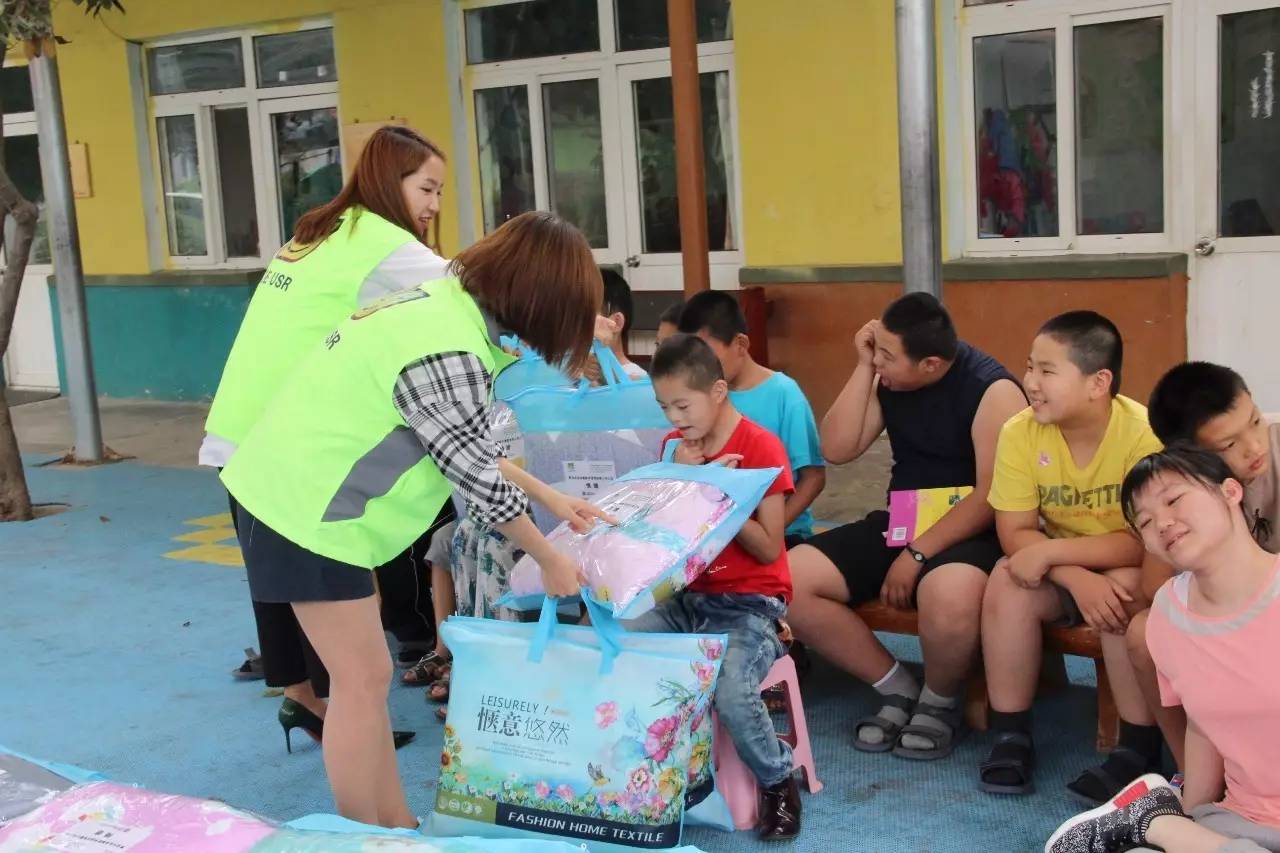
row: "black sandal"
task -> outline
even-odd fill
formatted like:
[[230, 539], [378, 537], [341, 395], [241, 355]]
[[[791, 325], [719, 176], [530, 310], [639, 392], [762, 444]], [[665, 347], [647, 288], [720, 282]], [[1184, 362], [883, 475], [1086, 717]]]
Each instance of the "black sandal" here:
[[259, 680], [265, 677], [261, 655], [254, 648], [250, 647], [245, 649], [246, 660], [238, 668], [231, 671], [232, 676], [239, 680]]
[[1150, 769], [1148, 759], [1138, 752], [1127, 747], [1117, 747], [1109, 753], [1101, 766], [1088, 768], [1065, 787], [1083, 802], [1096, 806], [1111, 799], [1135, 779]]
[[428, 686], [440, 678], [441, 676], [452, 664], [451, 656], [442, 655], [433, 650], [424, 655], [414, 664], [401, 674], [401, 684], [409, 686]]
[[[1035, 753], [1030, 735], [1022, 732], [1005, 732], [997, 736], [987, 760], [980, 765], [980, 790], [988, 793], [1014, 795], [1031, 794], [1034, 790], [1033, 772], [1035, 761]], [[1006, 784], [990, 781], [989, 777], [994, 771], [1010, 770], [1021, 780], [1016, 784]]]
[[[962, 704], [958, 701], [950, 707], [941, 707], [922, 702], [917, 703], [912, 712], [912, 718], [918, 715], [923, 715], [946, 727], [945, 731], [935, 727], [908, 723], [900, 731], [892, 754], [907, 759], [924, 761], [941, 759], [951, 754], [964, 732], [964, 717]], [[901, 741], [904, 735], [912, 735], [927, 739], [934, 745], [931, 749], [915, 749], [904, 746]]]
[[[901, 725], [877, 714], [866, 716], [856, 721], [854, 729], [854, 747], [859, 751], [870, 753], [884, 753], [894, 749], [899, 734], [909, 721], [909, 715], [917, 700], [897, 694], [881, 696], [881, 708], [886, 706], [901, 709], [908, 717]], [[877, 744], [863, 740], [859, 735], [864, 726], [877, 727], [883, 734], [883, 740]]]

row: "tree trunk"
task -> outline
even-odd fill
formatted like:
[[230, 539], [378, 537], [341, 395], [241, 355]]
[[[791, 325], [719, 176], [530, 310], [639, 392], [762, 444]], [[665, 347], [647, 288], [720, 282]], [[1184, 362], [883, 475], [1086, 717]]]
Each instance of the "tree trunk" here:
[[[36, 229], [39, 209], [21, 195], [9, 177], [3, 163], [3, 149], [0, 141], [0, 236], [3, 232], [6, 218], [12, 217], [15, 224], [13, 243], [5, 245], [5, 266], [0, 286], [0, 360], [6, 354], [11, 336], [19, 294]], [[3, 383], [0, 383], [0, 522], [30, 520], [33, 516], [31, 501]]]

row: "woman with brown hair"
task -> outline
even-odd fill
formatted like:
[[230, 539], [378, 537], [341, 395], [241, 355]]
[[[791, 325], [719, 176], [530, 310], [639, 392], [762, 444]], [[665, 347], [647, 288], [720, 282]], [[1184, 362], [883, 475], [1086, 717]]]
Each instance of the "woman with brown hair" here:
[[323, 742], [325, 762], [339, 813], [354, 820], [394, 827], [417, 826], [398, 778], [387, 709], [391, 666], [369, 571], [408, 545], [457, 489], [475, 513], [539, 562], [549, 594], [568, 595], [578, 590], [580, 568], [550, 545], [528, 517], [523, 493], [500, 472], [487, 418], [493, 377], [513, 359], [500, 348], [499, 334], [512, 331], [552, 361], [579, 368], [587, 356], [602, 298], [601, 278], [586, 240], [574, 227], [548, 212], [530, 212], [516, 217], [457, 257], [450, 269], [456, 275], [387, 297], [338, 326], [288, 379], [226, 467], [222, 480], [239, 505], [239, 522], [250, 587], [255, 601], [288, 602], [331, 675], [332, 686]]
[[[430, 247], [428, 232], [437, 222], [445, 177], [445, 155], [437, 145], [411, 128], [394, 126], [378, 129], [365, 145], [346, 184], [335, 198], [300, 217], [291, 240], [274, 257], [255, 291], [227, 361], [207, 422], [199, 457], [200, 464], [223, 468], [273, 395], [306, 354], [350, 314], [387, 294], [446, 275], [447, 262]], [[300, 727], [317, 739], [321, 738], [329, 678], [288, 605], [253, 601], [254, 614], [261, 652], [261, 670], [269, 686], [284, 689], [279, 719], [286, 733]], [[417, 564], [409, 554], [399, 556], [379, 573], [386, 597], [387, 626], [403, 642], [428, 639], [431, 624], [414, 611], [431, 611], [414, 599]], [[398, 732], [396, 746], [409, 742], [412, 732]], [[254, 674], [250, 659], [236, 673]], [[237, 508], [230, 502], [233, 524]]]

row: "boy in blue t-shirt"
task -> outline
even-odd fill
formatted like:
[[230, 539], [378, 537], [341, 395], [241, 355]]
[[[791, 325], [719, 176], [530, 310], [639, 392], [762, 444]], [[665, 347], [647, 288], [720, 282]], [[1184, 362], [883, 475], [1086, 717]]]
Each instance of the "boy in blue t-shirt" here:
[[786, 545], [788, 550], [813, 535], [813, 519], [809, 507], [822, 491], [826, 483], [825, 462], [821, 454], [816, 422], [811, 406], [796, 382], [786, 374], [768, 369], [754, 361], [749, 352], [746, 320], [736, 299], [727, 292], [705, 290], [689, 299], [680, 314], [679, 331], [696, 335], [708, 343], [720, 361], [730, 389], [730, 400], [741, 414], [776, 435], [784, 445], [795, 480], [795, 492], [787, 497], [785, 505]]

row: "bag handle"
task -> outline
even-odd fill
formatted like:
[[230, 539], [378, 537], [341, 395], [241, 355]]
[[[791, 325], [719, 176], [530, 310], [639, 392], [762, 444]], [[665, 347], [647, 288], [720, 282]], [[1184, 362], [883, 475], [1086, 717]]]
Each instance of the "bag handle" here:
[[[601, 655], [600, 674], [607, 674], [612, 671], [614, 661], [622, 649], [622, 639], [626, 632], [610, 610], [592, 599], [584, 588], [581, 598], [585, 605], [593, 628], [600, 641]], [[527, 658], [528, 662], [541, 662], [547, 646], [556, 634], [558, 624], [557, 613], [557, 599], [547, 595], [543, 601], [539, 619]]]
[[597, 340], [593, 340], [592, 351], [600, 364], [605, 383], [611, 386], [624, 384], [630, 381], [623, 368], [620, 361], [612, 349]]

